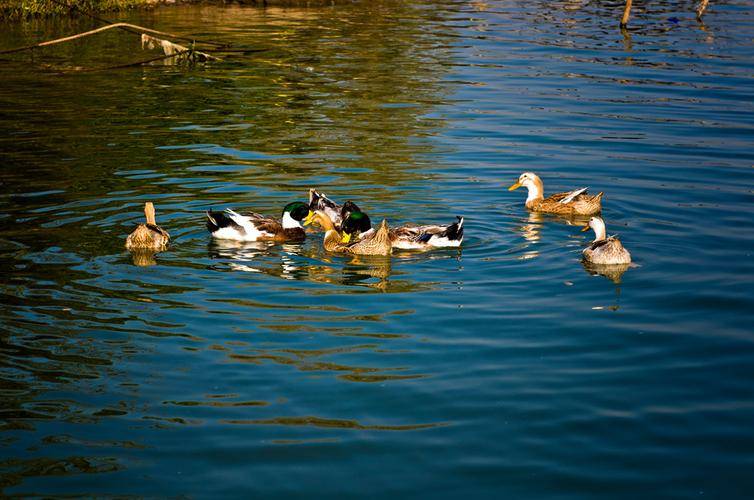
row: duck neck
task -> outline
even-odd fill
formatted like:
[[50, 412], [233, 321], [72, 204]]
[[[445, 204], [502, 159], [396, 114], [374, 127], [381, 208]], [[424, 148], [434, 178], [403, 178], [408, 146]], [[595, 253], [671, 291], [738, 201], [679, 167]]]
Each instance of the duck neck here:
[[600, 241], [606, 239], [606, 227], [603, 221], [598, 220], [593, 222], [591, 226], [594, 231], [595, 235], [595, 242]]
[[282, 220], [282, 225], [284, 229], [289, 229], [302, 228], [301, 224], [291, 216], [290, 212], [284, 212]]
[[323, 243], [325, 250], [330, 251], [334, 251], [336, 247], [340, 246], [341, 240], [341, 236], [335, 229], [330, 229], [326, 231]]
[[155, 210], [152, 202], [146, 202], [144, 208], [145, 216], [147, 224], [156, 225]]
[[335, 229], [334, 225], [331, 219], [328, 215], [321, 211], [316, 211], [316, 219], [317, 221], [325, 232], [334, 231]]
[[526, 186], [528, 190], [528, 195], [526, 201], [527, 205], [539, 200], [543, 199], [544, 195], [543, 184], [540, 179], [536, 178], [534, 181], [526, 183]]

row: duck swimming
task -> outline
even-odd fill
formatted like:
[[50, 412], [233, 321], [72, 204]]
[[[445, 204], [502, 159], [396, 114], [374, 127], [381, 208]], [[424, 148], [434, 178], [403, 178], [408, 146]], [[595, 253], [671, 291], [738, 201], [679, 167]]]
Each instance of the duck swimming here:
[[304, 221], [304, 225], [315, 223], [321, 226], [325, 233], [323, 241], [323, 245], [326, 251], [330, 252], [343, 253], [357, 255], [391, 255], [392, 249], [387, 222], [383, 220], [379, 228], [375, 231], [367, 238], [353, 242], [349, 242], [349, 238], [336, 230], [332, 220], [323, 210], [317, 210], [309, 213]]
[[580, 215], [593, 215], [601, 212], [601, 200], [603, 193], [601, 192], [593, 196], [587, 194], [587, 188], [578, 189], [568, 192], [556, 193], [544, 199], [543, 183], [537, 175], [531, 172], [524, 172], [519, 178], [517, 182], [510, 186], [507, 190], [512, 191], [522, 186], [528, 188], [528, 196], [525, 204], [526, 208], [533, 211], [567, 216]]
[[240, 214], [230, 209], [221, 212], [217, 211], [206, 211], [207, 221], [207, 227], [213, 238], [224, 240], [230, 240], [246, 242], [263, 241], [285, 242], [290, 241], [301, 241], [305, 239], [306, 233], [301, 223], [309, 213], [309, 208], [307, 204], [302, 202], [291, 202], [284, 207], [281, 220], [279, 220], [252, 212]]
[[[463, 217], [457, 217], [457, 221], [447, 225], [420, 225], [408, 224], [395, 228], [389, 228], [389, 238], [393, 249], [412, 250], [428, 250], [433, 248], [450, 247], [459, 247], [463, 240]], [[357, 209], [344, 211], [345, 215], [341, 230], [347, 243], [353, 236], [362, 241], [373, 236], [374, 230], [371, 226], [371, 221], [368, 215]]]
[[170, 239], [168, 232], [156, 225], [154, 205], [150, 202], [146, 202], [144, 209], [146, 220], [146, 224], [139, 224], [135, 230], [127, 237], [125, 245], [127, 249], [140, 249], [160, 251], [166, 248]]
[[622, 245], [617, 236], [606, 237], [606, 227], [604, 221], [599, 217], [591, 217], [587, 225], [581, 231], [587, 231], [591, 228], [595, 233], [595, 239], [590, 246], [583, 250], [584, 261], [594, 264], [604, 265], [629, 264], [631, 261], [631, 255]]
[[319, 210], [325, 213], [330, 219], [337, 230], [340, 230], [343, 221], [348, 213], [355, 211], [361, 211], [356, 204], [349, 200], [341, 206], [329, 198], [323, 193], [319, 192], [313, 188], [309, 188], [309, 209], [313, 212]]

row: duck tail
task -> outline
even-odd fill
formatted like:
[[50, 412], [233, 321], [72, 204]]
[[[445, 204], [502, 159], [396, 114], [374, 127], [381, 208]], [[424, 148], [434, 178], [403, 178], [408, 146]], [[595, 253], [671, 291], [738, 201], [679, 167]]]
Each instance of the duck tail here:
[[213, 233], [225, 227], [238, 227], [238, 224], [229, 215], [224, 212], [212, 211], [211, 209], [206, 212], [207, 221], [206, 226], [209, 232]]
[[456, 216], [458, 221], [448, 226], [446, 230], [442, 232], [440, 236], [446, 238], [450, 241], [459, 241], [463, 239], [464, 230], [463, 229], [464, 218], [461, 216]]
[[376, 241], [386, 240], [389, 239], [389, 230], [387, 221], [384, 218], [377, 230], [373, 239]]
[[309, 205], [312, 210], [315, 210], [317, 206], [318, 200], [320, 199], [321, 195], [317, 192], [315, 188], [310, 188], [309, 191]]
[[418, 241], [436, 247], [457, 247], [462, 243], [464, 232], [463, 230], [464, 218], [456, 215], [457, 221], [449, 225], [442, 231], [438, 233], [425, 232], [419, 236]]

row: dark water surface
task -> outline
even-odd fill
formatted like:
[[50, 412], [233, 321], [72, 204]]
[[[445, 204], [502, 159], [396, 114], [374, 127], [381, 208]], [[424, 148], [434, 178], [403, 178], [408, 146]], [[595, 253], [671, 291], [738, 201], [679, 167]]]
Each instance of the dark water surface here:
[[[523, 498], [750, 498], [754, 493], [754, 218], [754, 10], [750, 1], [713, 1], [703, 24], [696, 23], [689, 2], [638, 4], [628, 33], [617, 30], [620, 2], [404, 2], [312, 9], [177, 7], [122, 15], [132, 22], [263, 50], [197, 67], [155, 65], [114, 71], [56, 74], [60, 70], [101, 67], [150, 57], [133, 34], [110, 32], [93, 39], [6, 58], [0, 66], [0, 398], [0, 492], [7, 495], [263, 496], [411, 496]], [[339, 200], [354, 199], [378, 220], [440, 222], [465, 214], [467, 237], [462, 249], [395, 255], [391, 260], [346, 258], [324, 254], [319, 233], [300, 245], [216, 245], [203, 228], [203, 210], [229, 206], [277, 215], [285, 203], [303, 198], [313, 185]], [[595, 275], [581, 265], [579, 252], [592, 236], [556, 218], [529, 216], [523, 206], [525, 194], [504, 189], [526, 170], [539, 172], [549, 192], [582, 186], [606, 193], [603, 213], [610, 233], [619, 233], [637, 264], [622, 275]], [[150, 266], [137, 266], [122, 246], [147, 200], [155, 201], [159, 223], [173, 234], [173, 245]], [[0, 49], [98, 27], [85, 19], [59, 19], [1, 26]]]

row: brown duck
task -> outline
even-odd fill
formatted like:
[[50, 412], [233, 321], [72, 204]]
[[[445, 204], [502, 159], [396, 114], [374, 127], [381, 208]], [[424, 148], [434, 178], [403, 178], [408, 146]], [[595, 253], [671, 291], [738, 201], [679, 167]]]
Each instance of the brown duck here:
[[170, 239], [168, 232], [156, 225], [154, 205], [150, 202], [146, 202], [144, 210], [146, 218], [146, 224], [139, 224], [135, 230], [127, 237], [125, 245], [127, 249], [144, 249], [160, 251], [166, 248]]
[[543, 181], [535, 174], [530, 172], [525, 172], [519, 177], [518, 181], [508, 188], [510, 192], [524, 185], [528, 190], [528, 196], [525, 204], [526, 208], [535, 212], [550, 213], [564, 216], [585, 215], [591, 215], [598, 214], [601, 210], [601, 200], [603, 193], [601, 192], [593, 196], [587, 194], [587, 187], [568, 192], [556, 193], [544, 199]]
[[345, 243], [349, 240], [346, 234], [342, 235], [336, 230], [332, 221], [324, 211], [318, 210], [310, 213], [304, 221], [304, 225], [315, 223], [321, 226], [325, 233], [323, 244], [326, 251], [330, 252], [343, 253], [357, 255], [389, 255], [393, 252], [387, 223], [384, 219], [378, 229], [369, 237], [350, 243]]
[[618, 265], [629, 264], [631, 261], [631, 255], [623, 246], [617, 236], [607, 236], [605, 222], [599, 217], [591, 217], [587, 225], [581, 231], [587, 231], [591, 228], [595, 233], [595, 239], [589, 246], [583, 250], [583, 256], [584, 260], [592, 264], [605, 265]]

